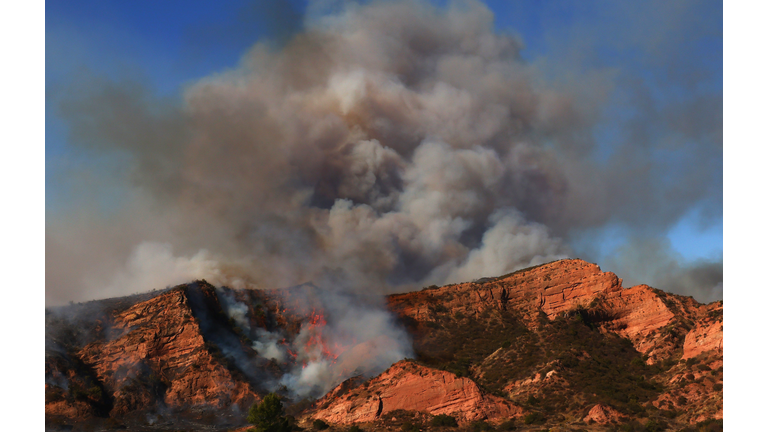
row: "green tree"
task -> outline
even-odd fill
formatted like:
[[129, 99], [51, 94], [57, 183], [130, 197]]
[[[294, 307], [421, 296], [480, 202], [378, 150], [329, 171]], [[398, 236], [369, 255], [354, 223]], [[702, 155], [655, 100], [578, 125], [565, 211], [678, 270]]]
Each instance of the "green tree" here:
[[291, 428], [290, 424], [284, 413], [282, 402], [277, 394], [271, 393], [263, 398], [262, 403], [254, 403], [250, 408], [248, 412], [247, 421], [255, 426], [255, 432], [290, 432]]

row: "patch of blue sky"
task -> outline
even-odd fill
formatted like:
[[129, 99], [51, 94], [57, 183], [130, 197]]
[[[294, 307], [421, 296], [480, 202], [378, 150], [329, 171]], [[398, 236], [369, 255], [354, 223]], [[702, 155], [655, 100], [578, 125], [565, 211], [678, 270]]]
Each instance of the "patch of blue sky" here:
[[671, 243], [673, 249], [679, 253], [688, 260], [706, 260], [715, 261], [722, 259], [723, 251], [723, 221], [721, 216], [719, 220], [711, 221], [703, 225], [701, 221], [700, 209], [693, 209], [684, 216], [668, 231], [667, 236]]

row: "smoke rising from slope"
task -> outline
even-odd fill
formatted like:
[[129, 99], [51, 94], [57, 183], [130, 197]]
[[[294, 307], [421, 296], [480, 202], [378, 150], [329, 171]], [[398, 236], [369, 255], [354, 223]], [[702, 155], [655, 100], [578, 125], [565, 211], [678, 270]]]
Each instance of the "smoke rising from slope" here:
[[[74, 224], [64, 219], [46, 234], [51, 270], [59, 269], [73, 287], [57, 286], [52, 291], [85, 293], [86, 297], [114, 295], [202, 277], [216, 284], [271, 287], [342, 278], [347, 288], [386, 292], [490, 276], [572, 255], [566, 240], [572, 231], [618, 221], [641, 226], [667, 224], [708, 192], [697, 190], [698, 166], [692, 161], [680, 166], [673, 178], [675, 186], [662, 194], [653, 155], [629, 145], [619, 146], [607, 162], [594, 161], [591, 131], [613, 85], [608, 71], [598, 70], [580, 77], [578, 85], [546, 83], [537, 67], [520, 59], [521, 40], [494, 30], [492, 12], [477, 2], [464, 2], [443, 10], [418, 1], [347, 5], [338, 14], [306, 20], [303, 30], [278, 48], [258, 42], [235, 68], [198, 81], [186, 88], [181, 105], [158, 99], [139, 86], [84, 81], [62, 102], [61, 113], [69, 122], [72, 143], [128, 169], [124, 174], [135, 218], [106, 217], [127, 233], [106, 240], [89, 226], [79, 226], [76, 237], [96, 251], [110, 250], [107, 270], [93, 259], [65, 269], [57, 263], [68, 258], [66, 244]], [[168, 281], [147, 276], [162, 261], [174, 268]], [[637, 210], [649, 203], [660, 205], [652, 218]], [[691, 125], [682, 114], [667, 121]]]
[[323, 315], [314, 315], [312, 320], [304, 324], [298, 336], [294, 341], [291, 348], [296, 360], [296, 365], [273, 386], [286, 386], [296, 400], [308, 397], [318, 397], [326, 393], [343, 381], [353, 376], [361, 375], [367, 378], [377, 375], [394, 363], [405, 358], [414, 356], [410, 338], [403, 328], [396, 324], [392, 315], [380, 304], [363, 301], [358, 297], [338, 293], [334, 294], [324, 293], [322, 302], [328, 307]]
[[[383, 305], [381, 296], [357, 295], [350, 289], [341, 289], [337, 283], [334, 290], [327, 290], [308, 285], [270, 292], [280, 300], [277, 312], [301, 320], [299, 334], [291, 334], [291, 330], [279, 326], [270, 330], [251, 326], [251, 318], [248, 305], [238, 300], [233, 291], [222, 288], [215, 290], [224, 312], [240, 330], [253, 341], [251, 346], [262, 359], [273, 360], [282, 365], [283, 374], [276, 378], [262, 378], [258, 383], [271, 391], [287, 391], [294, 400], [321, 396], [349, 377], [360, 375], [370, 377], [380, 373], [392, 364], [404, 358], [413, 356], [410, 337]], [[244, 369], [258, 369], [260, 360], [251, 363], [239, 362], [235, 355], [231, 359]]]

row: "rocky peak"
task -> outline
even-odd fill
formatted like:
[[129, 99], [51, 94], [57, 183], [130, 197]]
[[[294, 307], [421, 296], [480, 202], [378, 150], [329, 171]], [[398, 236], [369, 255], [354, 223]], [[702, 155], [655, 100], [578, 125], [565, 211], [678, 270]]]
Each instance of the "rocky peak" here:
[[[99, 390], [109, 402], [109, 416], [119, 416], [154, 406], [159, 402], [170, 408], [184, 409], [194, 406], [215, 408], [238, 404], [245, 408], [256, 399], [257, 395], [248, 383], [234, 376], [223, 359], [203, 336], [200, 320], [195, 315], [190, 303], [190, 290], [204, 291], [213, 288], [203, 282], [169, 290], [123, 309], [109, 311], [103, 325], [109, 331], [103, 332], [106, 336], [88, 344], [71, 354], [72, 361], [83, 365], [80, 369], [87, 371], [91, 380], [99, 383]], [[46, 362], [51, 366], [50, 375], [73, 376], [79, 375], [70, 364]], [[83, 413], [83, 402], [93, 404], [95, 400], [81, 399], [68, 403]], [[59, 404], [50, 407], [66, 417], [71, 410], [58, 406], [67, 400], [58, 400]], [[66, 382], [57, 387], [66, 386]]]
[[[255, 393], [248, 384], [234, 378], [220, 358], [215, 358], [202, 334], [200, 320], [194, 316], [190, 303], [189, 290], [194, 288], [185, 287], [175, 289], [133, 306], [115, 315], [112, 328], [119, 333], [113, 340], [88, 344], [79, 354], [81, 360], [95, 371], [97, 376], [115, 396], [115, 412], [119, 414], [145, 407], [158, 398], [171, 407], [179, 407], [191, 404], [219, 407], [235, 403], [248, 403], [254, 401]], [[203, 284], [202, 289], [209, 288]]]
[[545, 264], [494, 278], [483, 278], [473, 282], [428, 288], [418, 292], [389, 296], [390, 308], [401, 315], [417, 319], [430, 319], [430, 305], [438, 304], [454, 313], [470, 314], [477, 315], [489, 309], [513, 309], [523, 314], [523, 318], [531, 326], [535, 326], [540, 311], [553, 319], [558, 313], [567, 311], [579, 305], [586, 306], [599, 294], [620, 291], [622, 281], [612, 272], [602, 272], [598, 266], [578, 259], [568, 259]]

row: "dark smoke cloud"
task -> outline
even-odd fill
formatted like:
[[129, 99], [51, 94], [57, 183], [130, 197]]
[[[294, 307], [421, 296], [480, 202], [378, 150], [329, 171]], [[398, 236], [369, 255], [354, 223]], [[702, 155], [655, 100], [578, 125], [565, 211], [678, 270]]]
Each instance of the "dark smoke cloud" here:
[[[657, 232], [703, 201], [722, 205], [722, 113], [715, 115], [723, 100], [717, 98], [661, 108], [643, 100], [642, 82], [631, 96], [640, 113], [602, 159], [592, 133], [617, 83], [615, 71], [599, 67], [549, 81], [539, 65], [521, 60], [521, 40], [494, 30], [492, 13], [479, 2], [465, 2], [441, 9], [416, 1], [339, 5], [334, 15], [312, 15], [280, 46], [257, 42], [243, 58], [237, 68], [207, 77], [186, 87], [182, 103], [160, 99], [138, 84], [82, 78], [62, 97], [58, 112], [69, 123], [71, 145], [120, 169], [94, 171], [128, 191], [110, 212], [90, 206], [59, 213], [47, 224], [47, 297], [49, 302], [114, 295], [203, 278], [222, 285], [272, 287], [332, 279], [342, 274], [346, 286], [378, 293], [489, 276], [572, 255], [568, 241], [574, 233], [618, 222], [637, 232]], [[655, 131], [659, 121], [681, 139], [670, 140]]]
[[606, 262], [604, 267], [621, 269], [625, 285], [630, 286], [643, 283], [666, 291], [670, 291], [681, 295], [694, 296], [698, 301], [707, 302], [723, 299], [723, 278], [722, 257], [714, 260], [701, 259], [689, 262], [673, 250], [667, 239], [645, 239], [637, 239], [616, 249]]

